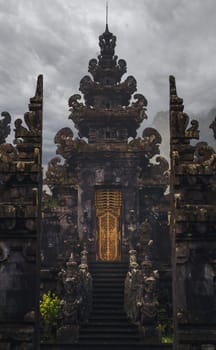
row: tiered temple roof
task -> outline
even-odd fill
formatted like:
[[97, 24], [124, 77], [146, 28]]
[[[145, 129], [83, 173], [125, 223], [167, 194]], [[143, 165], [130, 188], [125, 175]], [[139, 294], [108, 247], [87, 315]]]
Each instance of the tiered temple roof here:
[[[79, 132], [80, 137], [87, 137], [90, 143], [97, 141], [101, 136], [95, 136], [99, 130], [104, 142], [104, 135], [106, 140], [127, 141], [128, 137], [136, 137], [136, 131], [144, 119], [147, 118], [145, 112], [147, 104], [146, 98], [140, 94], [132, 95], [137, 91], [136, 81], [133, 76], [129, 76], [123, 81], [120, 80], [126, 71], [126, 61], [118, 58], [115, 54], [116, 37], [110, 32], [107, 23], [106, 25], [105, 32], [99, 36], [100, 55], [98, 56], [98, 60], [94, 58], [89, 61], [89, 66], [88, 71], [92, 74], [83, 77], [80, 82], [80, 86], [79, 90], [82, 92], [85, 103], [79, 101], [82, 95], [76, 94], [70, 97], [69, 102], [71, 113], [70, 117], [74, 122]], [[110, 126], [111, 124], [117, 131], [115, 135], [110, 135], [110, 131], [103, 129]], [[132, 97], [134, 97], [134, 101], [131, 102]]]

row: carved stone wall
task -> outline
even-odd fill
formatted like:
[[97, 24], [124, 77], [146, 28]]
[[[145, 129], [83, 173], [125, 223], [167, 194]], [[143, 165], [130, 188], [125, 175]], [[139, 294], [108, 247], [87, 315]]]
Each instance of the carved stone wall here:
[[30, 98], [29, 111], [24, 114], [25, 126], [20, 118], [15, 121], [15, 146], [5, 143], [5, 139], [9, 132], [9, 128], [8, 123], [12, 120], [8, 113], [3, 112], [4, 119], [0, 122], [5, 128], [1, 130], [0, 159], [0, 189], [1, 193], [0, 200], [0, 272], [0, 347], [6, 349], [33, 349], [37, 348], [39, 324], [38, 306], [39, 266], [38, 243], [40, 231], [41, 214], [40, 209], [42, 178], [41, 164], [42, 144], [42, 117], [43, 95], [43, 77], [39, 75], [38, 79], [35, 96]]
[[171, 210], [170, 233], [173, 238], [172, 247], [174, 315], [175, 321], [175, 349], [185, 349], [187, 343], [187, 349], [193, 349], [194, 344], [198, 346], [216, 343], [215, 318], [216, 299], [215, 288], [215, 261], [216, 241], [215, 237], [216, 225], [215, 207], [216, 155], [214, 149], [205, 142], [199, 142], [194, 145], [189, 141], [199, 138], [198, 122], [193, 120], [188, 129], [189, 117], [184, 111], [183, 100], [179, 98], [176, 91], [175, 78], [170, 76], [170, 119], [171, 141]]

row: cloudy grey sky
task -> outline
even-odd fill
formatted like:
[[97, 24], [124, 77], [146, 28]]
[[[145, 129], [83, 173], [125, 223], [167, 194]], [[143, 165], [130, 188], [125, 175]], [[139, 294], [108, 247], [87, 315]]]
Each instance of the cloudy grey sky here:
[[[53, 142], [54, 135], [61, 127], [73, 125], [68, 119], [69, 113], [67, 103], [69, 97], [78, 91], [80, 79], [87, 74], [88, 63], [89, 59], [97, 56], [99, 52], [98, 37], [104, 30], [105, 24], [105, 0], [0, 0], [0, 77], [1, 81], [0, 90], [0, 109], [9, 111], [14, 119], [21, 116], [26, 111], [29, 97], [34, 95], [36, 76], [41, 73], [44, 75], [44, 146], [45, 162], [54, 155], [55, 149]], [[137, 79], [138, 91], [144, 94], [148, 100], [148, 112], [149, 120], [145, 123], [151, 123], [157, 112], [168, 110], [168, 76], [173, 73], [176, 77], [179, 96], [184, 97], [185, 109], [188, 113], [204, 115], [216, 106], [216, 26], [215, 22], [216, 6], [216, 0], [109, 0], [109, 28], [117, 37], [117, 43], [116, 52], [119, 58], [126, 58], [128, 69], [127, 74], [132, 75]]]

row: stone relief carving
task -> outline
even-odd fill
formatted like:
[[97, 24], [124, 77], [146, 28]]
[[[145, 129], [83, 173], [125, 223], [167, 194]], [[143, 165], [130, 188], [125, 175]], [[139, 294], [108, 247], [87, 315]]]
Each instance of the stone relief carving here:
[[0, 144], [0, 169], [9, 170], [16, 160], [17, 160], [18, 156], [16, 149], [10, 144], [9, 144], [3, 143], [5, 144]]
[[10, 252], [9, 247], [7, 246], [5, 242], [0, 242], [0, 263], [3, 262], [8, 259]]
[[201, 164], [205, 164], [206, 161], [208, 166], [208, 161], [210, 161], [210, 159], [213, 161], [215, 153], [214, 149], [213, 148], [209, 146], [207, 142], [198, 142], [196, 145], [194, 153], [195, 160], [196, 162]]
[[34, 243], [30, 241], [26, 243], [23, 247], [23, 255], [26, 260], [27, 261], [33, 263], [31, 262], [36, 262], [36, 248]]
[[66, 175], [66, 170], [64, 166], [62, 165], [61, 164], [61, 158], [57, 156], [58, 157], [55, 157], [49, 161], [47, 170], [46, 174], [46, 177], [43, 183], [49, 186], [51, 190], [56, 186], [63, 183]]
[[208, 322], [209, 318], [214, 318], [214, 280], [215, 276], [214, 271], [209, 261], [208, 254], [203, 247], [198, 247], [198, 246], [191, 249], [189, 259], [187, 265], [187, 272], [185, 277], [186, 297], [187, 304], [188, 316], [190, 320], [196, 322], [196, 321], [200, 322], [199, 314], [204, 322]]
[[95, 170], [97, 171], [95, 173], [96, 177], [96, 183], [103, 183], [104, 181], [104, 170], [103, 168], [99, 168]]

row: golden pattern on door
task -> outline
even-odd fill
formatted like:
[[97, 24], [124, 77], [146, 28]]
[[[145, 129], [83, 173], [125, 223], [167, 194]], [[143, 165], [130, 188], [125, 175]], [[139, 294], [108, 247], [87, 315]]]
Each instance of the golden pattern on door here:
[[105, 189], [103, 190], [97, 190], [95, 193], [95, 200], [97, 223], [97, 260], [110, 261], [115, 261], [120, 260], [121, 255], [120, 250], [121, 237], [120, 222], [121, 214], [122, 196], [120, 190], [110, 189]]

